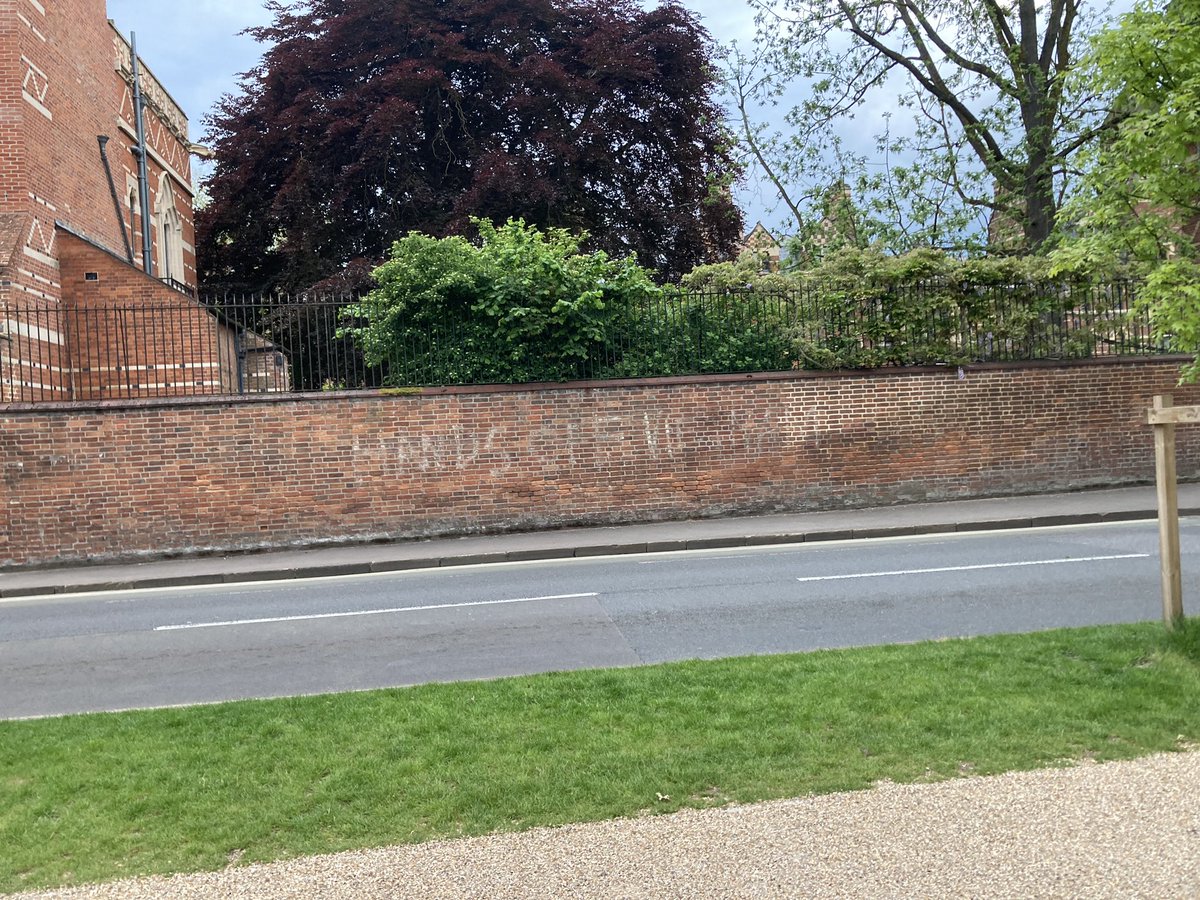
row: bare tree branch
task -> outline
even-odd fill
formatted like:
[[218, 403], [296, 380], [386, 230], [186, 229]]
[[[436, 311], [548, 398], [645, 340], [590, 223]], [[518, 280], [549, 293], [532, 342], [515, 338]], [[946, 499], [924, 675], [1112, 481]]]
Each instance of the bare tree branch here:
[[[919, 128], [914, 138], [898, 138], [923, 164], [888, 171], [887, 177], [863, 176], [864, 187], [897, 207], [904, 203], [896, 191], [920, 191], [911, 199], [935, 228], [941, 224], [942, 202], [954, 204], [956, 223], [970, 210], [1002, 209], [1021, 221], [1027, 250], [1042, 245], [1054, 228], [1071, 158], [1105, 130], [1099, 119], [1105, 109], [1068, 75], [1081, 31], [1091, 23], [1080, 15], [1082, 0], [864, 0], [750, 0], [758, 13], [760, 39], [768, 45], [781, 79], [790, 73], [812, 80], [812, 97], [788, 113], [788, 123], [808, 136], [850, 114], [876, 89], [901, 74], [909, 85], [902, 99], [913, 106]], [[806, 147], [764, 143], [761, 131], [751, 152], [767, 157], [773, 181], [787, 183], [799, 166], [817, 159]], [[752, 106], [741, 104], [741, 131], [753, 132]], [[797, 214], [804, 201], [793, 188], [788, 204]], [[790, 153], [789, 165], [770, 158], [779, 151]], [[781, 98], [784, 81], [775, 81], [771, 94]]]
[[747, 82], [753, 72], [753, 64], [747, 71], [745, 58], [735, 49], [731, 72], [737, 91], [735, 101], [740, 115], [742, 136], [759, 165], [777, 191], [780, 197], [792, 214], [798, 227], [803, 223], [804, 218], [785, 185], [763, 151], [749, 116]]
[[[999, 144], [978, 118], [946, 85], [926, 47], [915, 61], [885, 44], [869, 31], [862, 27], [853, 9], [843, 0], [836, 1], [846, 17], [851, 32], [866, 44], [910, 73], [923, 88], [955, 112], [972, 147], [984, 162], [1003, 159], [1004, 153]], [[914, 23], [909, 26], [909, 33], [920, 39]], [[902, 18], [904, 11], [900, 10]]]
[[1013, 93], [1014, 85], [989, 66], [963, 56], [946, 41], [923, 13], [917, 3], [912, 0], [901, 0], [903, 6], [928, 38], [949, 60], [963, 69], [981, 75], [1006, 93]]

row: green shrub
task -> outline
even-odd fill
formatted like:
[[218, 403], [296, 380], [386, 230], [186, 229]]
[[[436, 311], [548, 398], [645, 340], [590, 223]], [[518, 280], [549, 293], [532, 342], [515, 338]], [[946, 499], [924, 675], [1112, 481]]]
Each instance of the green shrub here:
[[745, 372], [786, 370], [792, 368], [794, 356], [786, 326], [791, 301], [784, 295], [765, 296], [731, 292], [720, 294], [692, 294], [669, 290], [656, 302], [637, 308], [630, 340], [626, 342], [619, 359], [606, 372], [613, 377]]
[[479, 245], [458, 237], [437, 239], [414, 232], [394, 244], [390, 259], [372, 273], [378, 285], [352, 312], [368, 324], [352, 330], [369, 364], [386, 367], [385, 382], [392, 385], [562, 380], [591, 374], [614, 358], [616, 336], [631, 328], [635, 307], [662, 293], [633, 257], [615, 261], [602, 252], [580, 253], [586, 234], [574, 235], [562, 229], [541, 230], [512, 218], [499, 228], [484, 220], [473, 220], [480, 233]]
[[[736, 262], [698, 268], [683, 279], [689, 290], [721, 293], [777, 311], [763, 320], [783, 333], [792, 366], [815, 369], [868, 368], [897, 365], [959, 364], [990, 359], [1074, 358], [1094, 355], [1100, 341], [1123, 342], [1128, 319], [1113, 315], [1113, 303], [1102, 294], [1094, 295], [1065, 279], [1050, 280], [1047, 260], [1035, 257], [993, 257], [962, 260], [928, 248], [893, 257], [875, 248], [843, 248], [825, 255], [818, 266], [778, 273], [762, 272], [757, 259], [749, 255]], [[778, 358], [773, 347], [762, 355], [764, 361]]]
[[412, 233], [394, 244], [391, 258], [373, 273], [379, 286], [349, 312], [363, 324], [344, 330], [356, 339], [369, 365], [383, 366], [386, 385], [556, 381], [572, 379], [920, 365], [959, 365], [975, 361], [1086, 357], [1103, 352], [1145, 351], [1129, 336], [1138, 334], [1116, 304], [1120, 291], [1095, 291], [1066, 279], [1050, 280], [1042, 258], [996, 258], [961, 260], [927, 249], [892, 258], [874, 249], [845, 249], [829, 253], [817, 268], [783, 273], [763, 272], [753, 254], [734, 262], [699, 267], [684, 277], [682, 287], [658, 287], [632, 257], [621, 260], [579, 250], [585, 238], [556, 228], [543, 232], [516, 219], [501, 226], [478, 220], [479, 242]]

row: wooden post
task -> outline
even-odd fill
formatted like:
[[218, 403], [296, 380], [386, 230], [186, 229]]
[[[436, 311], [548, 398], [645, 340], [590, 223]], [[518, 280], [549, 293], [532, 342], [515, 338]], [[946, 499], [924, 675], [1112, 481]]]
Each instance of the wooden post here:
[[1183, 619], [1181, 564], [1175, 438], [1175, 423], [1163, 420], [1163, 412], [1173, 407], [1172, 395], [1157, 395], [1153, 399], [1152, 421], [1155, 433], [1156, 477], [1159, 520], [1163, 615], [1167, 627], [1172, 630]]

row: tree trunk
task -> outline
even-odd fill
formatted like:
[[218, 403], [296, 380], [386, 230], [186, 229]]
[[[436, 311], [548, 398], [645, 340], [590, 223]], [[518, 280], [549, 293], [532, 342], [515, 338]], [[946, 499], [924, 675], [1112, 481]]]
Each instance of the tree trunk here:
[[1053, 187], [1053, 180], [1048, 163], [1049, 152], [1045, 147], [1031, 148], [1024, 181], [1024, 213], [1022, 220], [1026, 249], [1030, 252], [1037, 252], [1054, 231], [1057, 211]]
[[1026, 250], [1035, 253], [1050, 236], [1055, 226], [1056, 208], [1050, 162], [1053, 154], [1053, 136], [1057, 110], [1052, 108], [1052, 100], [1048, 92], [1049, 79], [1047, 70], [1050, 60], [1041, 58], [1037, 13], [1035, 0], [1019, 0], [1021, 79], [1020, 113], [1025, 134], [1027, 154], [1023, 183], [1024, 214], [1022, 218]]

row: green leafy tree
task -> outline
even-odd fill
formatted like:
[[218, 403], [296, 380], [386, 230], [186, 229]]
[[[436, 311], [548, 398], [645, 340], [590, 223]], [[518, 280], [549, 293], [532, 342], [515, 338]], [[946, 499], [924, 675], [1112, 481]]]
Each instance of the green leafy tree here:
[[388, 382], [395, 385], [560, 380], [595, 373], [618, 355], [617, 339], [628, 332], [635, 307], [661, 295], [662, 291], [632, 257], [613, 259], [601, 251], [582, 253], [579, 248], [587, 236], [553, 228], [544, 231], [516, 219], [498, 227], [476, 218], [481, 242], [473, 243], [460, 236], [437, 239], [415, 232], [394, 243], [389, 260], [373, 272], [377, 285], [352, 312], [367, 323], [353, 331], [369, 364], [386, 366]]
[[1192, 0], [1142, 4], [1121, 19], [1119, 26], [1098, 34], [1083, 75], [1095, 89], [1116, 93], [1123, 118], [1115, 132], [1087, 156], [1085, 186], [1064, 211], [1073, 224], [1071, 239], [1055, 255], [1055, 271], [1102, 272], [1125, 260], [1140, 268], [1146, 280], [1139, 297], [1149, 309], [1156, 332], [1174, 348], [1197, 353], [1197, 360], [1183, 373], [1188, 380], [1200, 379], [1200, 264], [1196, 243], [1200, 235], [1200, 6]]
[[895, 256], [874, 247], [861, 250], [846, 248], [825, 257], [819, 264], [795, 275], [809, 301], [810, 316], [793, 330], [798, 357], [807, 368], [871, 368], [893, 365], [958, 364], [977, 361], [1091, 356], [1097, 346], [1095, 324], [1079, 316], [1067, 329], [1064, 314], [1078, 303], [1068, 285], [1050, 283], [1045, 260], [1036, 256], [962, 259], [928, 247]]
[[785, 272], [773, 272], [765, 268], [759, 254], [751, 250], [743, 253], [734, 261], [699, 266], [683, 276], [681, 283], [686, 290], [695, 293], [735, 293], [749, 291], [764, 293], [782, 293], [796, 288], [796, 280]]
[[[751, 0], [759, 10], [756, 52], [730, 55], [728, 79], [744, 140], [799, 224], [832, 180], [851, 181], [857, 200], [871, 215], [865, 235], [898, 250], [919, 246], [967, 247], [993, 214], [1019, 224], [1023, 250], [1038, 251], [1054, 232], [1060, 200], [1075, 154], [1112, 123], [1101, 96], [1069, 78], [1078, 47], [1095, 25], [1083, 14], [1084, 0], [810, 0]], [[831, 127], [859, 113], [875, 91], [900, 89], [899, 107], [912, 111], [914, 123], [893, 128], [887, 113], [877, 126], [876, 149], [884, 164], [867, 169], [865, 157], [830, 139]], [[786, 111], [780, 132], [761, 126], [756, 110], [784, 104], [795, 90], [806, 91], [806, 98]]]
[[842, 179], [828, 188], [815, 207], [812, 215], [802, 222], [796, 233], [787, 240], [787, 257], [790, 266], [804, 268], [820, 264], [825, 258], [844, 250], [865, 249], [870, 245], [872, 236], [878, 238], [879, 230], [873, 226], [866, 214], [855, 204], [850, 187]]

